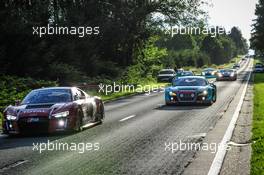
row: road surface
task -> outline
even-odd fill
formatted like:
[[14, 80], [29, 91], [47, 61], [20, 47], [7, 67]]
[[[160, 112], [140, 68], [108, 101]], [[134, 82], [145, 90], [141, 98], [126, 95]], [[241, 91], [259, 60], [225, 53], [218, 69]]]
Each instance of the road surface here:
[[[203, 139], [210, 130], [212, 130], [235, 96], [239, 96], [238, 91], [244, 83], [248, 72], [246, 70], [248, 63], [244, 62], [244, 66], [238, 76], [238, 80], [234, 82], [216, 82], [218, 90], [218, 98], [216, 103], [211, 106], [164, 106], [164, 93], [152, 93], [148, 95], [143, 94], [105, 104], [106, 116], [104, 123], [90, 128], [76, 134], [71, 134], [48, 136], [9, 137], [4, 136], [0, 136], [0, 174], [72, 174], [167, 174], [182, 174], [196, 154], [197, 150], [172, 150], [165, 147], [173, 143], [202, 143]], [[55, 143], [74, 143], [78, 144], [83, 143], [99, 144], [99, 149], [87, 150], [83, 153], [79, 153], [80, 151], [65, 150], [55, 151], [43, 151], [41, 154], [38, 150], [33, 150], [33, 144], [42, 143], [46, 143], [47, 141]]]

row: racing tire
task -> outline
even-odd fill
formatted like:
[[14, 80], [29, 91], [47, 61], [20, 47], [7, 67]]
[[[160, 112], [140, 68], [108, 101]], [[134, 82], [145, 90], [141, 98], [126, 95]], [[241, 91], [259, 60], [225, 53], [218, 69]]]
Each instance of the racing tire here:
[[95, 113], [95, 118], [94, 122], [99, 122], [101, 125], [103, 123], [105, 116], [104, 107], [103, 103], [98, 104], [101, 105], [99, 107], [100, 111], [100, 113], [99, 111], [96, 115]]
[[73, 130], [76, 132], [78, 132], [82, 131], [83, 128], [82, 127], [83, 122], [82, 121], [83, 116], [81, 111], [82, 110], [78, 109], [76, 118], [75, 125]]

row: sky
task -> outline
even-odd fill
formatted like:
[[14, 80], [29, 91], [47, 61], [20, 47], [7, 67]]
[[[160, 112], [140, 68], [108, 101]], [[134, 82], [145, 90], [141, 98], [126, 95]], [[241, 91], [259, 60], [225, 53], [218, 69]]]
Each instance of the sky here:
[[250, 26], [253, 24], [252, 20], [256, 18], [255, 13], [255, 8], [258, 1], [259, 0], [209, 0], [207, 1], [212, 3], [212, 7], [207, 7], [206, 9], [208, 10], [210, 19], [209, 20], [209, 24], [212, 25], [222, 26], [229, 30], [234, 26], [236, 26], [240, 28], [244, 37], [244, 38], [249, 39], [251, 35], [250, 35], [252, 27]]

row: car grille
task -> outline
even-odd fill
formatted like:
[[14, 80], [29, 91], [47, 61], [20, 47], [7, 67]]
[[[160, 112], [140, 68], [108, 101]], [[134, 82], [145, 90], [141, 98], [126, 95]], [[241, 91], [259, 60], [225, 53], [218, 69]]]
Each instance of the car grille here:
[[195, 100], [197, 96], [195, 92], [193, 92], [189, 91], [191, 92], [180, 92], [178, 96], [179, 100], [179, 101], [186, 102], [191, 102], [195, 101]]
[[[35, 132], [39, 133], [48, 132], [49, 123], [49, 119], [46, 117], [23, 117], [18, 120], [18, 126], [21, 132], [30, 133], [37, 133]], [[29, 118], [38, 118], [38, 121], [36, 122], [28, 122]]]

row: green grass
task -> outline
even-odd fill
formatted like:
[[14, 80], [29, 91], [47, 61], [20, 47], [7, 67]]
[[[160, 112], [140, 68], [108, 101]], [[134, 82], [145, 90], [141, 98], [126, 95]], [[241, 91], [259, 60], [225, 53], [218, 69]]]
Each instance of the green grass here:
[[264, 174], [264, 74], [255, 74], [254, 77], [254, 109], [253, 116], [252, 141], [254, 141], [252, 145], [251, 169], [251, 175], [259, 175]]

